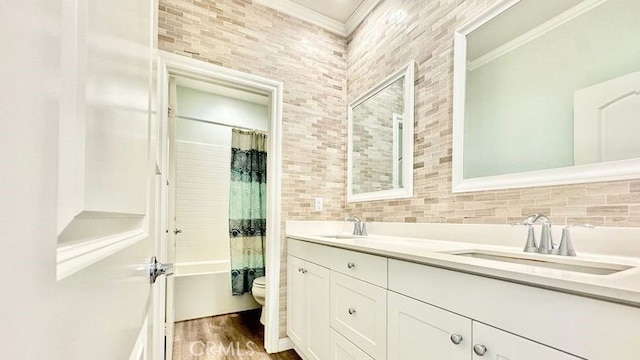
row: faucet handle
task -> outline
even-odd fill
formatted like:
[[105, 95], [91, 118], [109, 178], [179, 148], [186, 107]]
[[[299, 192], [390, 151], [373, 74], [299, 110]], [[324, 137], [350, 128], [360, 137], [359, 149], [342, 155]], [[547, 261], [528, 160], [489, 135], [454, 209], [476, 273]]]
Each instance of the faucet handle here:
[[570, 233], [570, 227], [582, 227], [591, 229], [596, 228], [592, 225], [588, 224], [571, 224], [564, 227], [562, 232], [562, 236], [560, 244], [555, 254], [563, 256], [577, 256], [571, 240]]
[[510, 225], [513, 226], [519, 226], [519, 225], [528, 227], [528, 233], [526, 242], [525, 246], [523, 250], [525, 252], [530, 252], [534, 253], [537, 252], [538, 248], [536, 242], [534, 229], [532, 223], [528, 223], [525, 218], [525, 221], [521, 223], [515, 223]]
[[368, 236], [368, 234], [366, 228], [366, 224], [365, 220], [362, 220], [360, 224], [361, 235], [364, 236]]

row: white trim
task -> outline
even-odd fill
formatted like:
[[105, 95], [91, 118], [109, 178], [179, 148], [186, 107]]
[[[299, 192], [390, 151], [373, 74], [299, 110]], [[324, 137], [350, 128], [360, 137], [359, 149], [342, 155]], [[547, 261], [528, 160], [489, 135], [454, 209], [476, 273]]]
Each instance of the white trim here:
[[467, 71], [472, 71], [506, 54], [547, 33], [568, 22], [602, 4], [609, 0], [587, 0], [580, 3], [558, 15], [510, 41], [487, 53], [470, 62], [467, 66]]
[[[279, 308], [281, 229], [281, 220], [280, 204], [281, 200], [282, 138], [283, 83], [278, 81], [226, 68], [163, 51], [159, 51], [159, 66], [165, 68], [167, 72], [178, 76], [182, 75], [193, 76], [205, 80], [214, 80], [218, 83], [222, 81], [231, 84], [260, 91], [270, 96], [270, 113], [267, 176], [269, 180], [267, 184], [268, 189], [267, 208], [266, 279], [267, 287], [264, 311], [266, 311], [265, 320], [265, 337], [264, 341], [267, 352], [277, 352], [279, 348]], [[168, 89], [168, 75], [163, 85], [164, 92]]]
[[347, 36], [346, 29], [344, 23], [289, 0], [254, 0], [254, 3], [262, 5], [311, 23], [327, 30], [333, 33], [343, 36]]
[[86, 241], [75, 244], [60, 246], [57, 250], [57, 280], [60, 280], [95, 263], [100, 260], [117, 252], [135, 243], [148, 237], [147, 232], [142, 229], [136, 229], [136, 230], [124, 232], [90, 241]]
[[344, 23], [311, 9], [289, 0], [254, 0], [254, 3], [262, 5], [289, 15], [318, 26], [333, 33], [344, 37], [349, 36], [378, 4], [381, 0], [364, 0]]
[[149, 346], [147, 342], [148, 338], [148, 324], [149, 320], [147, 315], [144, 321], [133, 348], [129, 358], [129, 360], [147, 360], [147, 350]]
[[[400, 134], [399, 132], [399, 128], [403, 123], [403, 117], [401, 114], [393, 113], [392, 116], [393, 121], [392, 134], [393, 143], [394, 145], [392, 149], [392, 160], [393, 158], [392, 167], [392, 177], [394, 184], [394, 188], [399, 188], [399, 175], [400, 171], [398, 162], [399, 154], [398, 148], [395, 144], [399, 143], [399, 138]], [[403, 163], [406, 160], [402, 157]], [[404, 144], [404, 137], [403, 142]]]
[[287, 351], [293, 349], [294, 349], [294, 345], [290, 338], [286, 337], [287, 338], [283, 338], [279, 339], [278, 343], [278, 347], [277, 352]]
[[[364, 94], [357, 98], [348, 105], [348, 131], [347, 176], [347, 202], [354, 202], [413, 197], [413, 192], [414, 124], [414, 94], [415, 62], [411, 61], [406, 65], [386, 78], [377, 85]], [[403, 149], [403, 159], [412, 159], [409, 161], [403, 161], [403, 188], [394, 189], [358, 194], [354, 194], [352, 185], [353, 177], [352, 171], [353, 159], [351, 155], [353, 150], [352, 140], [353, 138], [353, 108], [354, 108], [394, 82], [404, 76], [404, 103], [403, 126]]]
[[364, 20], [373, 10], [378, 4], [379, 4], [380, 0], [364, 0], [360, 5], [354, 12], [347, 20], [344, 24], [346, 36], [350, 35]]
[[640, 178], [640, 159], [633, 159], [594, 164], [589, 164], [552, 169], [466, 179], [463, 178], [464, 152], [463, 154], [464, 138], [466, 83], [466, 35], [478, 28], [521, 0], [503, 0], [478, 17], [461, 26], [454, 34], [454, 76], [453, 107], [452, 192], [456, 193], [491, 190], [545, 186], [634, 179]]

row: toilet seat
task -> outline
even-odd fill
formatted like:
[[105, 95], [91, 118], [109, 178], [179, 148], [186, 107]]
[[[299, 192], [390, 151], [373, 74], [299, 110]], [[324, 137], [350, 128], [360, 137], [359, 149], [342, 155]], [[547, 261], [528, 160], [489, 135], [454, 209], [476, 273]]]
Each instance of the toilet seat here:
[[263, 288], [265, 287], [265, 283], [266, 277], [262, 276], [264, 277], [259, 277], [254, 279], [253, 284], [254, 287], [259, 287]]

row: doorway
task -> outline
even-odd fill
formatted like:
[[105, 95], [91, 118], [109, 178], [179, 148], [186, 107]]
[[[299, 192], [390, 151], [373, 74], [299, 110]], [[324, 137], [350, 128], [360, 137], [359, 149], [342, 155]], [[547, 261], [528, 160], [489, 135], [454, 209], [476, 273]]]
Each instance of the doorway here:
[[[164, 126], [159, 131], [160, 138], [169, 143], [167, 159], [171, 173], [177, 175], [166, 189], [167, 209], [175, 209], [175, 214], [167, 215], [168, 242], [164, 257], [176, 263], [176, 278], [168, 280], [165, 320], [167, 324], [167, 359], [171, 356], [174, 321], [239, 311], [259, 307], [250, 293], [232, 298], [228, 282], [230, 276], [228, 255], [229, 249], [228, 217], [218, 216], [228, 214], [229, 200], [224, 179], [229, 173], [229, 145], [232, 128], [261, 131], [269, 134], [267, 138], [266, 228], [265, 254], [266, 288], [264, 312], [264, 344], [268, 352], [284, 351], [279, 340], [280, 212], [280, 195], [282, 92], [282, 83], [160, 51], [159, 73], [163, 103]], [[179, 198], [198, 197], [197, 187], [179, 178], [187, 179], [189, 173], [208, 166], [214, 168], [198, 174], [198, 181], [204, 181], [209, 189], [208, 197], [220, 202], [220, 206], [203, 211], [196, 201], [192, 207]], [[176, 120], [168, 121], [169, 82], [172, 77], [176, 79], [178, 112], [171, 117]], [[218, 105], [201, 107], [202, 102]], [[192, 229], [188, 241], [186, 228]], [[192, 236], [200, 230], [199, 236]], [[178, 294], [174, 300], [172, 293]]]

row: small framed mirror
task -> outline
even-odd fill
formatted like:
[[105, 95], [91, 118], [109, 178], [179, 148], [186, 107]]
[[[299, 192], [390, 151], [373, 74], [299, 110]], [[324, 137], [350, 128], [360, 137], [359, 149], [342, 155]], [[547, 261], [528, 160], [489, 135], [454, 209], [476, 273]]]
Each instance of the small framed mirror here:
[[352, 202], [411, 197], [413, 193], [414, 79], [414, 71], [415, 63], [412, 61], [404, 67], [388, 77], [376, 86], [349, 104], [348, 109], [348, 148], [347, 201]]

